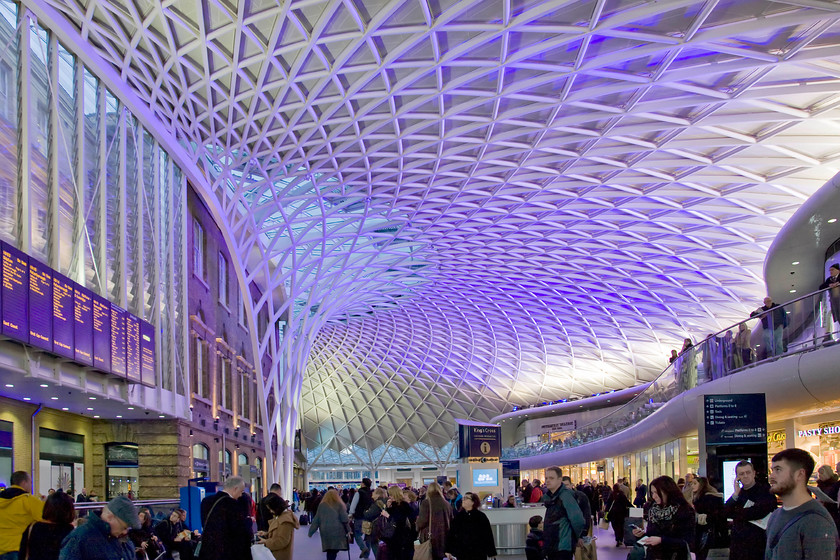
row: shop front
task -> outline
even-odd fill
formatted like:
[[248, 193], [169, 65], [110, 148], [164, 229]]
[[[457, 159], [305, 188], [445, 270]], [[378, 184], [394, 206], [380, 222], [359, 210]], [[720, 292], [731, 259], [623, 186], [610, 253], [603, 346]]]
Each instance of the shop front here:
[[84, 462], [84, 436], [77, 434], [44, 428], [39, 428], [39, 478], [38, 493], [46, 495], [50, 489], [61, 490], [73, 495], [79, 492], [84, 486], [85, 467]]
[[0, 484], [9, 487], [11, 475], [14, 469], [13, 460], [13, 423], [0, 420]]
[[106, 473], [106, 500], [119, 496], [124, 496], [130, 499], [141, 499], [139, 480], [138, 445], [133, 443], [110, 443], [105, 445]]

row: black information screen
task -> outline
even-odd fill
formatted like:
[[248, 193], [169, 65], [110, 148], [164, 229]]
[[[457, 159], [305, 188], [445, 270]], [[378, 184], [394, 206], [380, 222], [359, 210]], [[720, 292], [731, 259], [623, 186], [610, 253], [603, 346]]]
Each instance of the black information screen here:
[[155, 334], [154, 327], [149, 323], [145, 321], [141, 321], [140, 326], [140, 333], [141, 337], [140, 341], [141, 355], [141, 380], [143, 384], [153, 387], [156, 385], [155, 381]]
[[126, 311], [115, 304], [111, 304], [111, 330], [110, 334], [111, 344], [111, 372], [117, 376], [126, 377], [126, 354], [127, 344], [126, 321]]
[[140, 319], [130, 314], [126, 313], [125, 317], [126, 325], [126, 373], [129, 381], [141, 382], [141, 366], [140, 343]]
[[90, 291], [78, 285], [74, 285], [74, 346], [75, 354], [74, 359], [80, 363], [93, 367], [93, 299]]
[[28, 256], [3, 242], [2, 250], [2, 334], [24, 342], [29, 342], [29, 330], [27, 310], [27, 304], [29, 288]]
[[75, 359], [74, 340], [74, 316], [75, 312], [74, 289], [73, 283], [66, 277], [54, 271], [52, 288], [53, 296], [52, 316], [53, 338], [53, 353], [71, 359]]
[[110, 302], [100, 296], [93, 294], [93, 349], [94, 367], [105, 372], [111, 372], [111, 311]]
[[52, 308], [53, 304], [52, 297], [52, 269], [34, 259], [29, 258], [29, 284], [28, 307], [29, 329], [29, 344], [52, 352]]
[[767, 444], [766, 411], [765, 394], [733, 394], [731, 395], [704, 395], [704, 410], [706, 445]]

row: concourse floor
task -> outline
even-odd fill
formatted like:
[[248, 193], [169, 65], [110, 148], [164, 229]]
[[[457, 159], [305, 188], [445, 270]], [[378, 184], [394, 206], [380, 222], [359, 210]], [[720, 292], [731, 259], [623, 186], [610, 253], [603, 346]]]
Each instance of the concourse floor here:
[[[318, 532], [312, 537], [308, 538], [308, 526], [303, 526], [295, 534], [293, 560], [326, 560], [326, 553], [321, 551], [320, 538]], [[616, 548], [612, 530], [602, 530], [595, 527], [595, 533], [597, 540], [598, 560], [625, 560], [630, 549], [629, 547]], [[349, 557], [350, 560], [358, 560], [360, 551], [355, 543], [351, 545]], [[517, 555], [498, 556], [498, 560], [525, 560], [525, 554]], [[337, 560], [348, 560], [347, 550], [339, 553]]]

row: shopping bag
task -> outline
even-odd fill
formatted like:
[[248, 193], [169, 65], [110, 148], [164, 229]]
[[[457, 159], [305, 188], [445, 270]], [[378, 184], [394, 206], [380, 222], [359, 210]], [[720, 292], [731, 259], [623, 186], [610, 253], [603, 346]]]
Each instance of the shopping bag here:
[[251, 547], [251, 554], [252, 560], [274, 560], [274, 557], [270, 550], [263, 544], [253, 544]]
[[610, 526], [610, 525], [606, 518], [602, 518], [599, 522], [598, 527], [603, 530], [608, 530]]

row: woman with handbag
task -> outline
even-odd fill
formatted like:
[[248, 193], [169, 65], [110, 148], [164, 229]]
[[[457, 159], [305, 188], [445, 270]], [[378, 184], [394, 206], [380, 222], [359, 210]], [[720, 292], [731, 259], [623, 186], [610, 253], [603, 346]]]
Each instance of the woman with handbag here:
[[648, 560], [690, 560], [689, 544], [693, 542], [696, 522], [694, 509], [688, 503], [674, 480], [667, 476], [660, 476], [649, 483], [653, 503], [647, 513], [648, 522], [646, 531], [636, 527], [632, 533], [638, 537], [647, 537], [639, 540], [646, 550], [644, 558]]
[[494, 538], [489, 520], [485, 514], [480, 510], [481, 502], [478, 496], [470, 491], [463, 495], [462, 508], [453, 518], [449, 532], [447, 536], [445, 549], [448, 560], [486, 560], [497, 555]]
[[432, 482], [427, 488], [426, 499], [421, 502], [417, 522], [417, 529], [422, 545], [428, 542], [428, 547], [431, 555], [430, 559], [424, 559], [418, 556], [419, 550], [415, 552], [415, 560], [440, 560], [445, 554], [446, 535], [449, 529], [452, 516], [452, 508], [443, 497], [440, 486], [436, 482]]
[[72, 524], [76, 516], [73, 500], [69, 495], [62, 491], [58, 491], [48, 496], [44, 505], [42, 517], [44, 521], [32, 523], [23, 533], [21, 540], [18, 557], [22, 560], [58, 560], [63, 539], [74, 529]]
[[319, 530], [322, 546], [322, 550], [327, 553], [327, 560], [336, 560], [339, 551], [349, 551], [348, 536], [351, 532], [349, 528], [349, 518], [346, 507], [338, 493], [335, 489], [330, 489], [324, 495], [311, 522], [308, 533], [310, 537]]
[[693, 493], [693, 506], [696, 513], [697, 523], [694, 549], [697, 560], [705, 560], [711, 548], [728, 548], [729, 544], [727, 519], [724, 513], [724, 506], [723, 495], [710, 485], [705, 477], [696, 477], [690, 482]]
[[275, 560], [292, 560], [292, 554], [294, 539], [294, 531], [300, 528], [299, 522], [295, 515], [289, 510], [287, 502], [272, 492], [264, 501], [271, 518], [268, 524], [268, 531], [260, 531], [256, 534], [260, 537], [257, 544], [263, 544], [272, 554]]
[[375, 521], [379, 518], [381, 513], [386, 507], [387, 492], [382, 488], [376, 488], [371, 495], [373, 502], [363, 514], [362, 532], [365, 536], [365, 541], [369, 549], [373, 552], [375, 560], [380, 560], [379, 548], [380, 538]]
[[413, 512], [409, 504], [403, 498], [402, 490], [397, 486], [391, 486], [388, 490], [389, 498], [387, 508], [379, 514], [386, 519], [391, 528], [390, 535], [382, 534], [382, 540], [386, 543], [388, 551], [388, 560], [411, 560], [414, 552], [414, 540], [413, 529], [414, 519]]
[[628, 516], [629, 510], [632, 505], [620, 484], [615, 484], [607, 505], [607, 513], [604, 518], [612, 525], [616, 542], [615, 546], [619, 547], [624, 544], [625, 520]]

